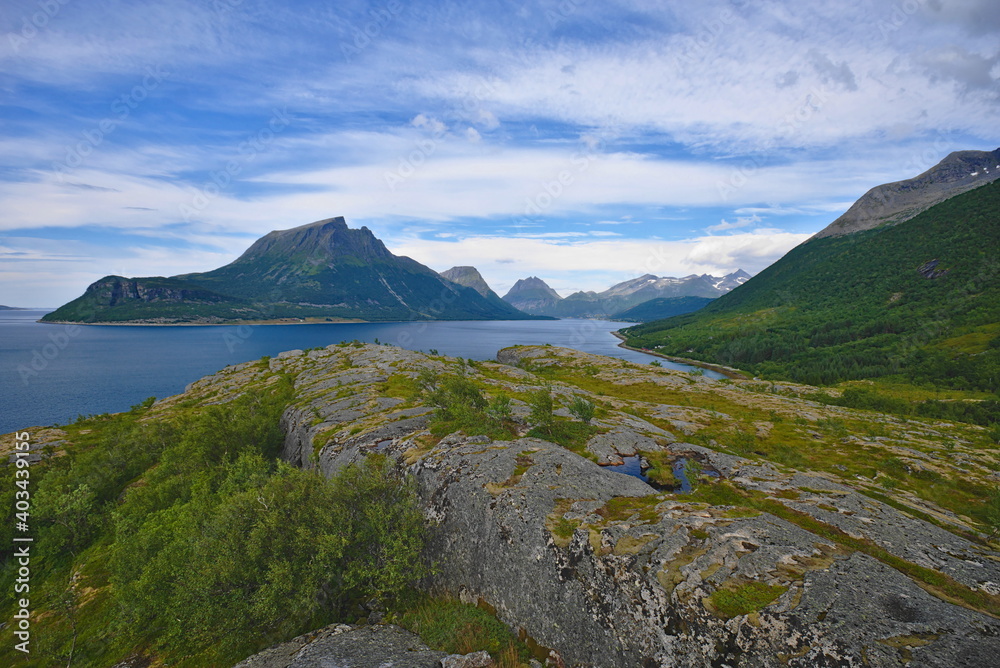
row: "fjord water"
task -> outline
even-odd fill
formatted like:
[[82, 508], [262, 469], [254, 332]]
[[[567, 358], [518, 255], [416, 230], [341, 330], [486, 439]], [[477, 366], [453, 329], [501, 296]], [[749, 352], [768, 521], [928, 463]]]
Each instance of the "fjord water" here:
[[[642, 362], [652, 361], [654, 357], [617, 347], [619, 341], [610, 333], [631, 323], [586, 320], [520, 321], [461, 321], [234, 326], [74, 326], [36, 323], [46, 310], [0, 311], [0, 368], [4, 387], [0, 395], [0, 434], [31, 426], [61, 424], [82, 415], [122, 411], [152, 395], [161, 398], [182, 392], [188, 383], [228, 366], [289, 350], [325, 346], [343, 341], [382, 342], [410, 349], [480, 360], [493, 360], [500, 348], [518, 344], [549, 344]], [[693, 369], [687, 366], [660, 360], [665, 367]]]

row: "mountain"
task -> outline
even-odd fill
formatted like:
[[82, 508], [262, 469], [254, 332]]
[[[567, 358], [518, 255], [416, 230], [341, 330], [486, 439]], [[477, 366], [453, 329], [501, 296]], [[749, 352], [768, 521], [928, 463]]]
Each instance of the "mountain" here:
[[271, 232], [258, 240], [234, 262], [213, 271], [169, 277], [126, 278], [112, 275], [93, 283], [82, 296], [45, 316], [42, 320], [96, 322], [213, 323], [250, 320], [323, 319], [397, 320], [522, 319], [529, 317], [498, 299], [491, 300], [472, 289], [445, 279], [427, 267], [407, 257], [394, 256], [368, 228], [350, 229], [341, 216], [286, 230]]
[[741, 269], [722, 277], [693, 274], [682, 278], [660, 277], [648, 274], [617, 284], [602, 292], [579, 291], [563, 299], [542, 281], [534, 277], [519, 281], [503, 299], [526, 312], [563, 318], [582, 317], [606, 317], [615, 316], [625, 310], [653, 299], [672, 299], [684, 297], [716, 298], [747, 281], [751, 276]]
[[843, 235], [874, 228], [884, 224], [905, 222], [934, 205], [952, 197], [1000, 178], [1000, 148], [991, 152], [979, 151], [963, 151], [953, 152], [932, 168], [912, 179], [881, 185], [871, 189], [840, 217], [817, 234], [816, 238]]
[[554, 315], [550, 312], [553, 306], [561, 301], [562, 297], [538, 277], [531, 277], [518, 280], [502, 298], [506, 302], [524, 312], [539, 315]]
[[25, 310], [25, 309], [18, 307], [13, 307], [2, 305], [0, 305], [0, 311], [7, 310]]
[[[475, 267], [467, 266], [457, 266], [440, 273], [442, 277], [461, 286], [473, 289], [487, 301], [498, 309], [505, 312], [511, 310], [512, 306], [506, 302], [489, 287], [485, 280]], [[513, 307], [521, 317], [525, 317], [526, 313]], [[543, 318], [547, 316], [531, 316]]]
[[702, 308], [713, 301], [713, 298], [689, 296], [685, 297], [657, 298], [646, 301], [613, 315], [608, 319], [636, 322], [648, 322], [692, 312]]
[[457, 266], [440, 273], [441, 276], [457, 284], [474, 289], [483, 297], [498, 296], [489, 286], [485, 280], [475, 267], [467, 266]]
[[[629, 328], [624, 331], [631, 345], [742, 368], [761, 376], [817, 384], [890, 376], [918, 384], [995, 393], [1000, 372], [1000, 294], [996, 248], [1000, 247], [1000, 181], [995, 181], [952, 197], [902, 222], [843, 233], [815, 235], [738, 288], [694, 313]], [[937, 183], [927, 182], [909, 201], [925, 200], [940, 189]], [[934, 173], [951, 174], [956, 154], [951, 154]]]

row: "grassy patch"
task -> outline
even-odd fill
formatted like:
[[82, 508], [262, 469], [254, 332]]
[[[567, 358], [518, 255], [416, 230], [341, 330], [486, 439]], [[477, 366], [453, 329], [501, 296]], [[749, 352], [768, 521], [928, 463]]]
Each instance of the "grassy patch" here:
[[638, 453], [646, 459], [650, 464], [650, 468], [645, 471], [645, 475], [653, 482], [665, 488], [673, 488], [679, 486], [679, 481], [673, 473], [672, 467], [674, 458], [669, 452], [650, 452], [644, 451]]
[[707, 607], [720, 616], [727, 619], [757, 611], [762, 609], [771, 603], [787, 590], [787, 587], [763, 584], [759, 582], [752, 581], [737, 585], [733, 585], [719, 589], [706, 599]]
[[547, 428], [535, 427], [528, 432], [527, 436], [549, 441], [555, 443], [580, 455], [596, 461], [596, 457], [586, 449], [586, 443], [591, 437], [603, 431], [595, 426], [579, 422], [556, 420]]
[[397, 621], [400, 625], [417, 634], [433, 649], [454, 654], [466, 654], [483, 650], [487, 650], [500, 668], [516, 668], [530, 659], [530, 652], [526, 644], [518, 639], [508, 627], [487, 611], [475, 606], [448, 599], [426, 599], [418, 605], [398, 615]]
[[654, 508], [662, 499], [657, 495], [640, 497], [615, 497], [611, 499], [603, 506], [594, 511], [608, 522], [623, 521], [637, 514], [640, 521], [646, 523], [651, 523], [659, 520], [659, 515]]
[[716, 485], [704, 486], [684, 499], [694, 501], [704, 501], [714, 505], [724, 505], [741, 507], [768, 513], [786, 520], [812, 533], [850, 550], [865, 553], [911, 578], [925, 590], [941, 599], [995, 616], [1000, 616], [1000, 597], [966, 587], [946, 574], [906, 561], [866, 538], [857, 538], [806, 513], [792, 509], [758, 492], [739, 490], [725, 482]]

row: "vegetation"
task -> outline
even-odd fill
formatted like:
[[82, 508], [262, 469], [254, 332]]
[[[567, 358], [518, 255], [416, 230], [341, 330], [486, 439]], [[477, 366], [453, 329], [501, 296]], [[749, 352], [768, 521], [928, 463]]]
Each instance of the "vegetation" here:
[[485, 435], [498, 440], [512, 439], [515, 435], [512, 419], [511, 398], [505, 393], [499, 393], [488, 401], [480, 386], [464, 375], [440, 374], [425, 369], [420, 372], [418, 384], [428, 403], [436, 408], [429, 428], [435, 436], [441, 437], [460, 430], [469, 435]]
[[517, 668], [528, 661], [531, 655], [527, 645], [512, 634], [509, 628], [488, 611], [471, 605], [452, 600], [427, 598], [401, 614], [393, 620], [417, 634], [432, 648], [454, 654], [466, 654], [483, 650], [488, 651], [495, 660], [499, 668]]
[[[1000, 183], [993, 183], [945, 201], [905, 223], [844, 236], [815, 239], [801, 245], [745, 285], [721, 297], [698, 312], [625, 329], [630, 345], [741, 368], [758, 376], [821, 385], [866, 378], [893, 378], [915, 385], [995, 393], [1000, 373], [1000, 294], [993, 240], [1000, 238]], [[1000, 422], [995, 400], [985, 406], [952, 408], [929, 404], [921, 409], [981, 423]], [[937, 261], [935, 278], [927, 278], [919, 270], [928, 262]]]
[[787, 590], [787, 587], [766, 584], [755, 581], [751, 581], [742, 584], [721, 588], [715, 591], [707, 600], [715, 612], [724, 618], [730, 618], [760, 610], [771, 603]]
[[[270, 385], [222, 405], [186, 409], [179, 404], [166, 414], [149, 415], [148, 403], [122, 415], [89, 417], [67, 428], [75, 444], [62, 455], [33, 466], [37, 559], [32, 561], [32, 604], [37, 617], [32, 655], [18, 658], [18, 665], [111, 665], [138, 651], [170, 665], [230, 665], [255, 650], [347, 616], [356, 601], [373, 597], [390, 600], [427, 571], [420, 557], [425, 531], [412, 483], [398, 477], [386, 461], [372, 456], [364, 466], [348, 467], [332, 480], [279, 463], [276, 459], [283, 437], [278, 418], [291, 396], [291, 380], [275, 377]], [[9, 551], [4, 554], [3, 586], [13, 588], [14, 562]], [[6, 653], [14, 645], [8, 628], [0, 632]], [[4, 499], [11, 498], [10, 476], [3, 476]], [[7, 619], [12, 613], [9, 602], [3, 611]]]
[[577, 395], [573, 399], [568, 409], [572, 415], [584, 423], [589, 425], [595, 414], [595, 407], [593, 403], [586, 399]]
[[530, 408], [529, 421], [534, 425], [534, 429], [543, 434], [551, 434], [553, 426], [555, 422], [555, 417], [553, 413], [554, 405], [550, 385], [531, 392], [528, 403]]

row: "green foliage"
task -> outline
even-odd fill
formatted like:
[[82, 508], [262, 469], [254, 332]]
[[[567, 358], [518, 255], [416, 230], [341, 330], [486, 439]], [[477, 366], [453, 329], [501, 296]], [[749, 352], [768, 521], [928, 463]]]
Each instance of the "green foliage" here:
[[528, 436], [545, 440], [552, 442], [590, 459], [596, 460], [595, 456], [586, 449], [586, 442], [594, 435], [601, 431], [595, 426], [579, 422], [553, 419], [548, 428], [534, 427], [527, 434]]
[[[1000, 183], [992, 183], [942, 202], [909, 221], [840, 237], [813, 239], [797, 247], [751, 281], [694, 313], [624, 329], [630, 345], [741, 368], [759, 376], [825, 386], [845, 380], [896, 376], [916, 384], [927, 383], [956, 389], [994, 391], [1000, 374], [1000, 347], [993, 345], [1000, 321], [1000, 294], [993, 240], [1000, 238]], [[923, 263], [935, 259], [949, 273], [930, 280], [917, 271]], [[984, 422], [973, 408], [967, 417], [945, 418]], [[998, 415], [995, 406], [988, 410], [994, 423]], [[936, 405], [927, 411], [949, 410]]]
[[510, 422], [513, 418], [511, 399], [506, 393], [500, 392], [491, 399], [486, 408], [486, 416], [498, 426], [504, 425]]
[[595, 407], [593, 403], [583, 397], [575, 395], [568, 409], [572, 415], [586, 424], [590, 424], [595, 414]]
[[398, 620], [400, 625], [419, 635], [431, 648], [454, 654], [465, 654], [484, 650], [488, 651], [501, 668], [516, 668], [530, 659], [530, 653], [527, 646], [513, 635], [508, 627], [487, 611], [471, 605], [449, 600], [425, 599], [421, 604], [401, 614]]
[[553, 411], [554, 405], [550, 386], [545, 387], [534, 391], [530, 394], [528, 404], [530, 409], [529, 420], [535, 429], [547, 434], [551, 433], [555, 418]]
[[1000, 401], [994, 400], [962, 401], [945, 401], [930, 399], [919, 401], [912, 401], [892, 396], [868, 387], [849, 387], [844, 389], [838, 398], [821, 392], [810, 394], [808, 398], [828, 404], [901, 415], [909, 415], [934, 419], [967, 422], [984, 425], [1000, 424]]
[[429, 426], [432, 433], [441, 436], [460, 430], [469, 435], [486, 435], [496, 439], [506, 439], [514, 436], [511, 421], [512, 413], [510, 399], [505, 393], [499, 393], [488, 402], [479, 385], [464, 375], [442, 375], [423, 369], [418, 376], [417, 383], [429, 404], [437, 408]]
[[642, 456], [649, 462], [650, 466], [644, 473], [650, 480], [664, 488], [675, 488], [679, 483], [673, 472], [673, 457], [670, 452], [654, 451], [643, 451], [638, 453]]
[[[112, 665], [138, 649], [170, 664], [229, 665], [264, 646], [341, 618], [357, 599], [375, 597], [390, 599], [428, 571], [421, 558], [426, 531], [412, 482], [401, 478], [387, 459], [375, 455], [328, 480], [318, 474], [293, 468], [275, 459], [284, 437], [278, 421], [291, 395], [291, 382], [284, 378], [266, 390], [248, 391], [229, 403], [148, 418], [136, 411], [86, 422], [67, 454], [32, 467], [39, 560], [33, 562], [32, 597], [38, 616], [38, 665], [68, 664], [74, 655], [80, 665]], [[92, 592], [84, 605], [80, 592], [83, 587]]]
[[730, 618], [750, 613], [762, 609], [771, 603], [788, 589], [783, 586], [769, 585], [751, 580], [732, 589], [726, 588], [717, 589], [708, 599], [718, 614], [725, 618]]
[[650, 365], [656, 367], [663, 367], [662, 363], [658, 360], [654, 360], [650, 362]]
[[992, 540], [1000, 535], [1000, 488], [996, 488], [991, 493], [985, 505], [983, 516], [984, 522], [988, 531], [988, 540]]

